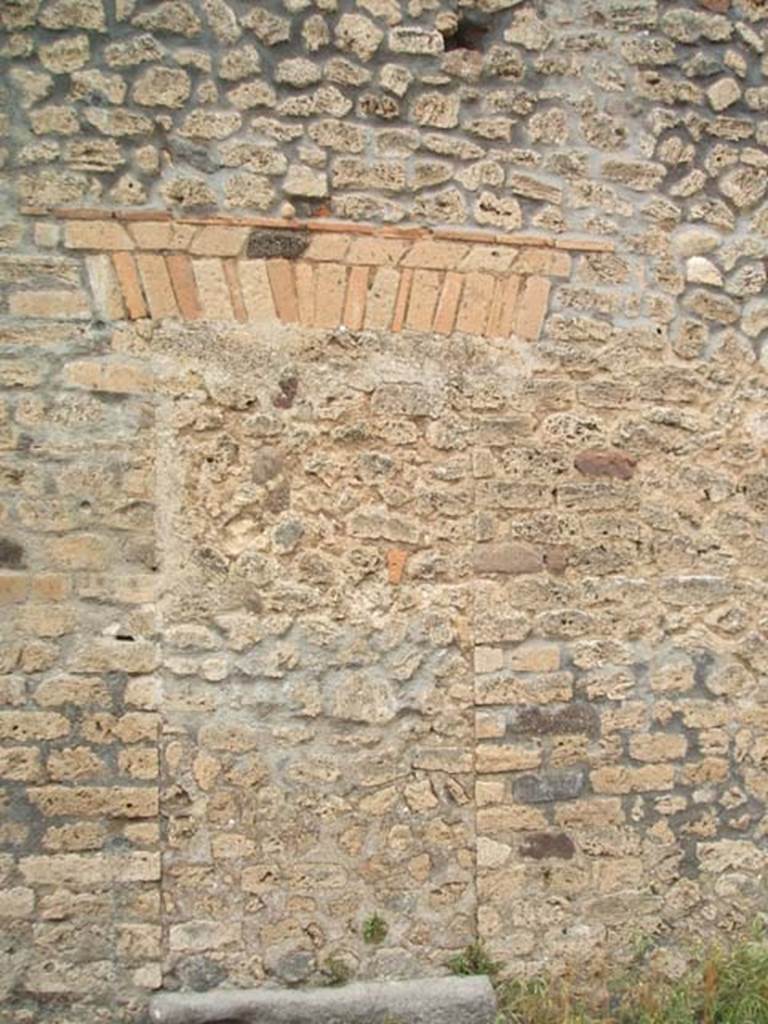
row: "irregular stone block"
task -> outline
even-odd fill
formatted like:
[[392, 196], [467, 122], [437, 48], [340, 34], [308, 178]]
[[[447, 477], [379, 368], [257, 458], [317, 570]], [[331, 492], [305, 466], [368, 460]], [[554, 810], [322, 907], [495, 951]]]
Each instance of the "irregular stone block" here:
[[477, 572], [484, 573], [525, 574], [541, 572], [544, 568], [544, 560], [541, 552], [527, 545], [512, 542], [482, 545], [475, 549], [474, 561], [474, 567]]

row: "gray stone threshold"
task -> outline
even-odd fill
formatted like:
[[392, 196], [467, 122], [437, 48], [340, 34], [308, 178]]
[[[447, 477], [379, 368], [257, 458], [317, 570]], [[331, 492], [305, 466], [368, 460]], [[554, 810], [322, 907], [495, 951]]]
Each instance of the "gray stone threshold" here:
[[152, 998], [150, 1005], [150, 1020], [156, 1024], [303, 1024], [493, 1024], [496, 1011], [495, 994], [487, 976], [433, 978], [404, 981], [364, 982], [335, 987], [300, 990], [271, 989], [219, 990], [206, 993], [161, 993]]

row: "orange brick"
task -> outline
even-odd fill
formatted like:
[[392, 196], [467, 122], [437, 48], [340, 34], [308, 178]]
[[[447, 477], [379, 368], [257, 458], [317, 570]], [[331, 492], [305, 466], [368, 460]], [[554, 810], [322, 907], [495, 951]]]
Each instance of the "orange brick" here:
[[401, 549], [391, 549], [387, 553], [388, 580], [390, 584], [396, 585], [400, 583], [408, 556], [407, 552]]
[[346, 268], [343, 264], [325, 263], [318, 265], [315, 271], [315, 326], [325, 328], [335, 327], [341, 323], [343, 314], [346, 285]]
[[313, 326], [315, 321], [315, 296], [314, 267], [311, 263], [300, 261], [295, 264], [295, 273], [299, 314], [299, 322], [305, 326]]
[[166, 263], [172, 284], [177, 304], [182, 318], [191, 320], [199, 318], [201, 314], [196, 285], [190, 259], [186, 255], [174, 254], [166, 257]]
[[144, 292], [146, 296], [151, 316], [157, 318], [173, 316], [178, 316], [178, 309], [170, 277], [163, 256], [159, 254], [141, 253], [136, 258]]
[[127, 363], [109, 363], [104, 366], [103, 376], [100, 390], [116, 393], [138, 394], [151, 391], [153, 384], [152, 374], [146, 366]]
[[516, 250], [506, 247], [498, 247], [486, 244], [472, 246], [458, 268], [462, 271], [484, 271], [496, 273], [504, 273], [509, 271], [517, 258]]
[[267, 261], [267, 270], [273, 299], [278, 318], [285, 322], [298, 323], [298, 305], [293, 268], [290, 261], [283, 259], [272, 259]]
[[466, 333], [484, 335], [494, 289], [494, 278], [490, 275], [477, 272], [471, 272], [465, 276], [463, 293], [456, 324], [456, 330]]
[[488, 312], [485, 333], [488, 337], [498, 337], [498, 325], [503, 307], [503, 295], [505, 280], [497, 277], [494, 282], [494, 288]]
[[257, 323], [275, 322], [277, 318], [268, 276], [266, 260], [237, 260], [237, 271], [240, 283], [240, 287], [247, 315], [249, 321]]
[[114, 220], [94, 220], [90, 221], [70, 221], [65, 226], [65, 248], [90, 249], [100, 251], [109, 251], [130, 250], [134, 248], [134, 242], [121, 224]]
[[308, 247], [302, 255], [302, 259], [331, 262], [342, 262], [348, 249], [350, 240], [348, 234], [330, 234], [318, 234], [313, 236]]
[[400, 279], [392, 317], [392, 321], [391, 330], [398, 333], [402, 328], [405, 318], [413, 276], [413, 270], [407, 269], [402, 272]]
[[45, 573], [32, 576], [32, 594], [36, 601], [57, 601], [65, 599], [70, 594], [70, 582], [66, 575], [52, 573]]
[[223, 262], [224, 273], [229, 291], [229, 295], [235, 319], [241, 322], [246, 322], [248, 317], [241, 290], [237, 272], [237, 261], [234, 259], [225, 259]]
[[414, 270], [413, 280], [405, 325], [409, 330], [427, 331], [431, 329], [436, 306], [440, 292], [440, 275], [437, 271], [422, 270]]
[[27, 596], [29, 588], [29, 578], [26, 574], [16, 573], [0, 573], [0, 605], [4, 605], [18, 603], [25, 600]]
[[132, 255], [126, 252], [117, 252], [113, 254], [113, 262], [123, 296], [123, 301], [128, 313], [129, 318], [136, 319], [147, 316], [147, 311], [134, 259]]
[[445, 277], [434, 320], [433, 330], [438, 333], [449, 334], [453, 331], [464, 279], [463, 275], [453, 272], [448, 272]]
[[562, 239], [558, 238], [555, 242], [555, 247], [559, 249], [587, 252], [615, 252], [615, 245], [612, 241], [577, 238], [566, 238]]
[[497, 279], [486, 332], [489, 337], [507, 337], [511, 334], [516, 314], [516, 303], [520, 288], [520, 277], [516, 275], [511, 275], [507, 278]]
[[402, 260], [402, 267], [417, 267], [427, 269], [455, 269], [466, 255], [469, 249], [468, 245], [456, 242], [435, 240], [426, 240], [415, 242]]
[[362, 328], [364, 321], [365, 309], [368, 287], [368, 279], [370, 271], [367, 266], [356, 266], [351, 268], [343, 317], [344, 324], [352, 330], [358, 330]]
[[84, 292], [68, 290], [39, 290], [37, 291], [13, 291], [9, 297], [9, 312], [15, 316], [73, 320], [89, 319], [91, 312], [90, 305]]
[[234, 315], [229, 295], [229, 291], [221, 260], [216, 258], [204, 258], [191, 261], [198, 292], [199, 300], [203, 318], [207, 320], [232, 320]]
[[194, 236], [198, 229], [197, 225], [171, 222], [159, 222], [149, 221], [131, 223], [128, 228], [138, 247], [144, 249], [159, 250], [187, 250]]
[[231, 257], [239, 256], [243, 248], [250, 229], [246, 227], [227, 226], [214, 224], [203, 227], [195, 237], [189, 250], [192, 255]]
[[396, 265], [408, 247], [408, 242], [397, 239], [385, 239], [374, 237], [360, 237], [353, 240], [347, 258], [347, 262], [355, 264], [364, 264], [372, 266], [383, 265]]
[[89, 280], [93, 294], [96, 309], [107, 320], [121, 319], [124, 315], [124, 310], [121, 293], [112, 262], [108, 255], [88, 255], [86, 259], [86, 266]]
[[571, 267], [571, 258], [568, 252], [551, 249], [525, 249], [519, 255], [514, 267], [516, 273], [526, 275], [532, 274], [537, 275], [546, 275], [566, 277], [570, 275]]
[[381, 267], [375, 271], [369, 289], [366, 304], [364, 323], [365, 328], [385, 330], [389, 329], [392, 322], [396, 296], [398, 291], [400, 272], [394, 268]]
[[495, 233], [482, 230], [483, 229], [467, 229], [437, 226], [433, 233], [435, 238], [466, 242], [483, 244], [488, 243], [492, 244], [496, 241], [497, 237]]
[[536, 340], [539, 336], [546, 313], [551, 284], [548, 279], [540, 277], [532, 277], [527, 279], [519, 303], [514, 328], [516, 334], [529, 340]]
[[65, 368], [63, 376], [65, 384], [99, 391], [135, 394], [152, 390], [152, 376], [146, 367], [126, 362], [107, 362], [92, 360], [79, 360], [71, 363]]

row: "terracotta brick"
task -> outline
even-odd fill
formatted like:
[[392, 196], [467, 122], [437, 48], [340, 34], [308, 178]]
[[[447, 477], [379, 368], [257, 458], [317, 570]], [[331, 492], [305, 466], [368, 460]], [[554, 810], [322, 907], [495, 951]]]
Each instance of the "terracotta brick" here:
[[315, 326], [326, 328], [338, 326], [342, 321], [346, 284], [347, 268], [342, 264], [325, 263], [318, 265], [315, 271]]
[[58, 601], [67, 598], [70, 592], [70, 582], [66, 575], [51, 573], [43, 573], [33, 576], [31, 585], [33, 597], [39, 601]]
[[362, 237], [353, 240], [347, 258], [347, 262], [374, 266], [385, 265], [396, 265], [408, 247], [408, 243], [402, 240], [371, 237]]
[[433, 233], [435, 238], [474, 243], [487, 244], [487, 243], [494, 244], [497, 239], [496, 233], [485, 231], [481, 229], [470, 229], [446, 227], [436, 227]]
[[366, 300], [368, 288], [368, 280], [370, 271], [367, 266], [354, 266], [350, 272], [343, 317], [343, 323], [352, 330], [358, 330], [362, 328], [364, 320]]
[[26, 574], [18, 573], [0, 573], [0, 605], [4, 605], [21, 602], [26, 599], [29, 589], [29, 578]]
[[[305, 222], [297, 221], [290, 222], [294, 227], [307, 229], [312, 232], [320, 232], [343, 233], [348, 235], [365, 234], [371, 234], [378, 230], [378, 226], [362, 223], [345, 221], [322, 217], [323, 218], [313, 218]], [[282, 221], [275, 221], [275, 227], [279, 224], [286, 224]]]
[[299, 260], [295, 265], [295, 274], [299, 312], [299, 322], [304, 326], [313, 326], [315, 319], [315, 283], [314, 279], [315, 269], [313, 264]]
[[598, 240], [579, 238], [564, 238], [555, 240], [555, 247], [559, 249], [586, 252], [615, 252], [615, 246], [613, 242], [605, 240]]
[[407, 560], [408, 554], [405, 550], [399, 549], [390, 549], [387, 553], [388, 580], [390, 584], [396, 585], [400, 583], [402, 578], [405, 565]]
[[121, 319], [124, 315], [124, 308], [120, 289], [111, 259], [106, 255], [88, 255], [86, 259], [86, 267], [96, 310], [107, 320]]
[[66, 385], [86, 388], [92, 390], [116, 393], [137, 394], [152, 390], [152, 376], [146, 367], [127, 362], [106, 362], [94, 360], [80, 360], [70, 363], [64, 370], [63, 378]]
[[229, 291], [221, 260], [216, 258], [204, 258], [191, 261], [198, 292], [199, 301], [202, 312], [202, 318], [208, 320], [232, 320], [234, 315], [229, 295]]
[[477, 272], [472, 272], [464, 276], [465, 280], [462, 298], [456, 322], [456, 330], [462, 332], [481, 335], [485, 333], [495, 282], [491, 275]]
[[78, 320], [88, 319], [91, 315], [90, 305], [84, 292], [79, 290], [52, 290], [22, 291], [13, 291], [9, 297], [9, 311], [13, 316], [36, 317], [51, 319]]
[[575, 456], [574, 465], [580, 472], [588, 476], [603, 477], [625, 480], [631, 479], [635, 471], [637, 460], [627, 453], [616, 449], [606, 449], [594, 448], [583, 451]]
[[469, 249], [468, 245], [456, 242], [435, 240], [426, 240], [415, 242], [402, 260], [402, 267], [417, 267], [427, 269], [455, 269], [466, 255]]
[[405, 325], [409, 330], [426, 331], [431, 330], [440, 290], [440, 275], [437, 271], [421, 270], [415, 270], [413, 280]]
[[216, 225], [209, 225], [202, 228], [193, 240], [189, 250], [192, 255], [228, 257], [238, 256], [243, 250], [247, 237], [250, 231], [249, 227], [239, 227]]
[[516, 273], [526, 275], [530, 274], [568, 277], [571, 271], [571, 258], [568, 252], [554, 249], [524, 249], [519, 255], [514, 267]]
[[108, 251], [130, 250], [134, 248], [133, 241], [122, 225], [115, 220], [73, 221], [67, 223], [65, 227], [65, 248], [90, 249], [100, 251]]
[[266, 261], [262, 260], [238, 260], [237, 269], [241, 292], [247, 315], [248, 320], [255, 323], [274, 322], [277, 318], [268, 276]]
[[446, 273], [434, 320], [433, 328], [437, 333], [449, 334], [453, 331], [465, 276], [454, 272]]
[[312, 237], [309, 245], [303, 254], [302, 259], [331, 262], [341, 262], [344, 258], [350, 245], [350, 239], [347, 233], [336, 234], [329, 233], [327, 234], [317, 234]]
[[192, 224], [181, 224], [174, 222], [155, 222], [150, 221], [131, 223], [127, 228], [140, 249], [187, 250], [199, 227]]
[[241, 322], [246, 322], [248, 318], [246, 309], [241, 291], [240, 284], [237, 272], [237, 260], [233, 259], [225, 259], [223, 262], [224, 273], [229, 291], [229, 295], [235, 319]]
[[178, 316], [178, 309], [164, 257], [159, 254], [142, 253], [137, 255], [136, 259], [144, 291], [151, 316], [157, 318], [173, 316]]
[[533, 246], [550, 248], [554, 246], [555, 240], [553, 236], [539, 234], [521, 233], [511, 233], [507, 234], [496, 234], [494, 237], [495, 244], [513, 246], [517, 248], [521, 248]]
[[399, 271], [392, 268], [382, 267], [375, 270], [369, 288], [366, 305], [364, 324], [365, 328], [384, 330], [389, 329], [392, 322], [396, 296], [398, 291], [400, 275]]
[[489, 309], [486, 327], [486, 335], [489, 337], [499, 337], [499, 323], [503, 307], [504, 291], [506, 280], [502, 278], [495, 278], [493, 294]]
[[402, 272], [399, 283], [392, 316], [391, 331], [398, 332], [402, 329], [408, 305], [409, 297], [413, 276], [413, 270], [407, 269]]
[[514, 328], [515, 333], [524, 338], [535, 341], [539, 336], [546, 313], [551, 284], [548, 279], [540, 277], [532, 277], [527, 279], [518, 303], [518, 308]]
[[511, 275], [506, 278], [497, 279], [486, 331], [487, 336], [505, 338], [511, 334], [516, 314], [516, 304], [520, 289], [521, 279], [516, 275]]
[[201, 313], [197, 292], [197, 288], [189, 256], [178, 254], [166, 256], [166, 263], [172, 284], [177, 304], [182, 318], [192, 320], [199, 318]]
[[285, 322], [298, 322], [298, 305], [293, 267], [290, 261], [279, 259], [272, 259], [267, 261], [267, 270], [275, 308], [279, 319]]
[[121, 288], [124, 304], [127, 310], [129, 318], [134, 319], [142, 318], [148, 315], [135, 262], [133, 256], [126, 252], [113, 253], [113, 262]]
[[505, 273], [509, 271], [519, 255], [513, 248], [489, 245], [476, 245], [471, 247], [468, 253], [462, 260], [458, 269], [464, 272], [475, 271], [482, 271], [496, 273]]

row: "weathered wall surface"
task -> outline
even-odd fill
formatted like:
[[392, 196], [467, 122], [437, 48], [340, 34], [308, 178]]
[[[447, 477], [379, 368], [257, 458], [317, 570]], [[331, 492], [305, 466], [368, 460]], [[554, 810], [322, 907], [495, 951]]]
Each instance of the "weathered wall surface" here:
[[[6, 0], [2, 7], [4, 205], [0, 260], [0, 665], [0, 999], [10, 1022], [137, 1020], [156, 987], [326, 981], [342, 966], [364, 977], [427, 973], [477, 935], [516, 971], [591, 965], [646, 943], [671, 964], [688, 937], [740, 925], [765, 907], [768, 690], [766, 686], [766, 341], [768, 13], [758, 0], [525, 2], [339, 2]], [[376, 911], [390, 927], [381, 945], [365, 944], [361, 926]]]

